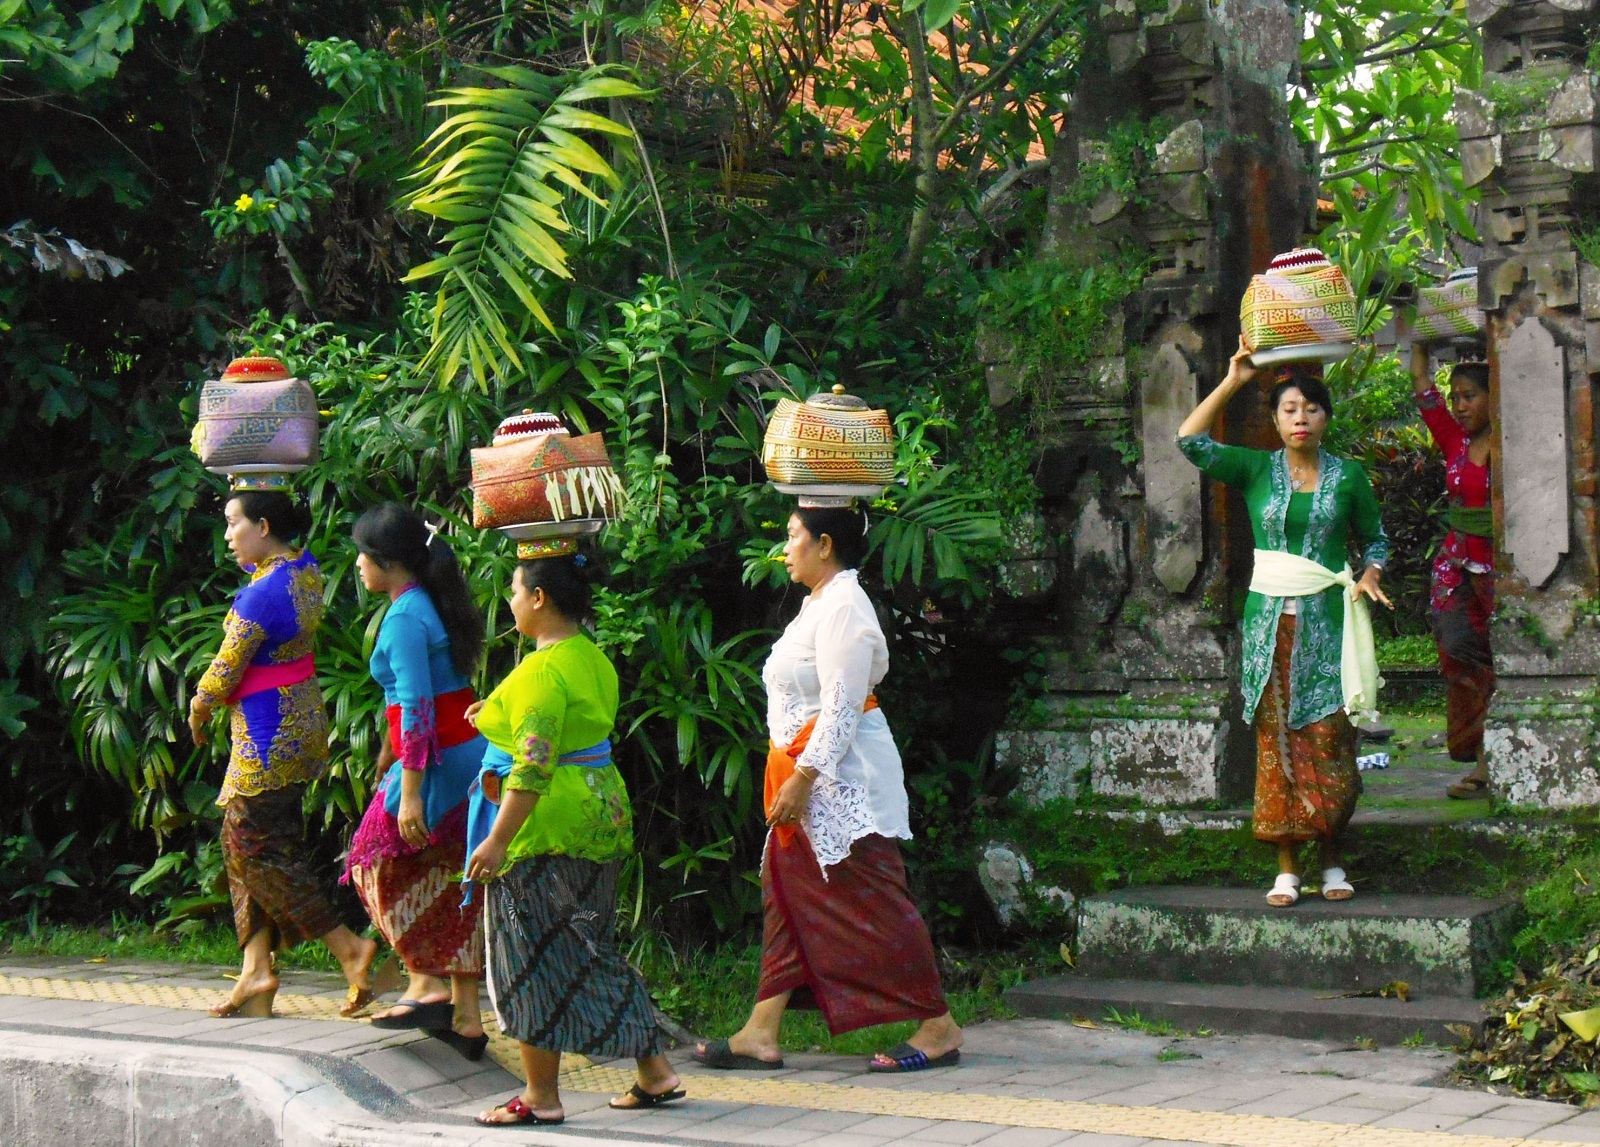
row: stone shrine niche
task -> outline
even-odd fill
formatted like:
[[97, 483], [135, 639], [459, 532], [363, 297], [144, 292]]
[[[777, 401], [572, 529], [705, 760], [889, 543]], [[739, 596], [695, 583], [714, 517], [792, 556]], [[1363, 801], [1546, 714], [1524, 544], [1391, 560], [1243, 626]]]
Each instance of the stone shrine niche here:
[[1516, 574], [1536, 589], [1548, 583], [1569, 547], [1569, 510], [1565, 351], [1537, 318], [1529, 317], [1496, 343], [1499, 366], [1500, 430], [1503, 507], [1503, 548]]

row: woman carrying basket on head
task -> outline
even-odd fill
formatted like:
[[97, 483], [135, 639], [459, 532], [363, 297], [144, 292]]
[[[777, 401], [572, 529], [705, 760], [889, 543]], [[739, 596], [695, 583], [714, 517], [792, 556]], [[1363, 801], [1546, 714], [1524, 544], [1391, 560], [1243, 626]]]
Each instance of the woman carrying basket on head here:
[[1447, 690], [1447, 748], [1451, 760], [1474, 765], [1472, 771], [1446, 789], [1449, 796], [1460, 800], [1487, 796], [1489, 782], [1484, 746], [1484, 723], [1496, 683], [1490, 639], [1490, 622], [1495, 606], [1493, 519], [1490, 496], [1491, 397], [1487, 362], [1462, 360], [1451, 371], [1449, 407], [1429, 376], [1427, 348], [1414, 343], [1411, 362], [1415, 401], [1434, 441], [1445, 457], [1448, 529], [1432, 566], [1430, 601], [1434, 633]]
[[[1258, 374], [1243, 336], [1225, 378], [1181, 423], [1178, 445], [1187, 458], [1209, 476], [1236, 488], [1245, 500], [1255, 541], [1254, 572], [1241, 626], [1242, 676], [1245, 718], [1254, 722], [1258, 744], [1253, 826], [1257, 838], [1277, 845], [1280, 872], [1267, 898], [1274, 907], [1292, 906], [1301, 894], [1296, 853], [1302, 842], [1318, 841], [1322, 855], [1321, 895], [1330, 900], [1348, 899], [1355, 892], [1340, 864], [1338, 841], [1352, 814], [1361, 788], [1356, 759], [1357, 734], [1350, 716], [1375, 707], [1379, 679], [1366, 602], [1390, 603], [1378, 585], [1390, 549], [1368, 476], [1358, 463], [1325, 452], [1320, 445], [1334, 411], [1326, 386], [1313, 371], [1297, 363], [1280, 370], [1268, 401], [1284, 448], [1272, 452], [1217, 443], [1210, 433], [1226, 404]], [[1352, 544], [1360, 550], [1360, 575], [1352, 575], [1347, 559]]]

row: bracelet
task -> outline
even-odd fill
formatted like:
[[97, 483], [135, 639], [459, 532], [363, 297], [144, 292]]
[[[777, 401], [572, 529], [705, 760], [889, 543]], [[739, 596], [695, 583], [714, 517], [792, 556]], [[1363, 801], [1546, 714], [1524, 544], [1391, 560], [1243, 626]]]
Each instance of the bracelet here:
[[814, 782], [820, 774], [818, 770], [808, 766], [797, 766], [795, 773], [807, 780]]

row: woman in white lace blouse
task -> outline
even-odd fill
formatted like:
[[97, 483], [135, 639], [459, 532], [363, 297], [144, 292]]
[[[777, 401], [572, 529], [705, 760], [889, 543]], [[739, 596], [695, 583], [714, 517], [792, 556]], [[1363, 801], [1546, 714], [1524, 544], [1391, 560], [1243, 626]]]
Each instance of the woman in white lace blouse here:
[[895, 1021], [922, 1021], [909, 1041], [873, 1058], [871, 1070], [900, 1073], [956, 1063], [962, 1036], [946, 1005], [929, 934], [910, 896], [896, 839], [911, 839], [901, 758], [873, 692], [889, 667], [885, 637], [854, 569], [865, 554], [865, 516], [860, 510], [807, 508], [803, 505], [790, 519], [784, 559], [792, 579], [812, 591], [775, 645], [763, 671], [768, 695], [769, 755], [764, 793], [769, 831], [762, 868], [764, 939], [758, 999], [746, 1025], [730, 1039], [699, 1044], [695, 1059], [714, 1068], [775, 1069], [783, 1065], [778, 1036], [782, 1016], [789, 1005], [818, 1007], [833, 1034]]

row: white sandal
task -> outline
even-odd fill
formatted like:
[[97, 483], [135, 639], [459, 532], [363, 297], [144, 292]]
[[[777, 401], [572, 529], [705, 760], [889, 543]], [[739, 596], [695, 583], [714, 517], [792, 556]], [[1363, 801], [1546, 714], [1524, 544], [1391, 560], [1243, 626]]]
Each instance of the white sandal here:
[[1342, 901], [1352, 899], [1355, 890], [1346, 878], [1343, 868], [1333, 867], [1324, 870], [1322, 876], [1321, 892], [1324, 899], [1331, 901]]
[[1299, 899], [1300, 876], [1289, 873], [1279, 873], [1273, 886], [1267, 895], [1268, 904], [1275, 907], [1286, 907], [1294, 905]]

